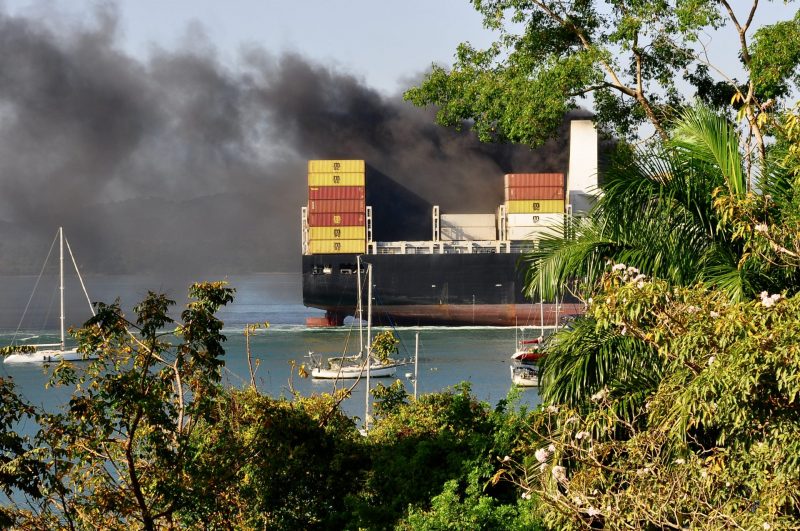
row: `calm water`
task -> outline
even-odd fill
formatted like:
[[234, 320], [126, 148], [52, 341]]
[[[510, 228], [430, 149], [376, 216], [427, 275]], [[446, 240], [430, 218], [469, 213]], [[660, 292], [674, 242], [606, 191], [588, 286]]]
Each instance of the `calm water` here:
[[[258, 364], [256, 376], [258, 387], [273, 396], [288, 395], [290, 377], [295, 389], [305, 395], [333, 390], [333, 382], [304, 379], [291, 375], [290, 361], [302, 363], [309, 352], [339, 355], [348, 343], [352, 354], [358, 347], [358, 329], [348, 322], [342, 329], [308, 329], [303, 324], [307, 316], [320, 315], [321, 311], [304, 308], [300, 302], [300, 276], [295, 274], [260, 274], [227, 278], [231, 285], [237, 289], [236, 301], [218, 315], [225, 321], [226, 349], [226, 367], [224, 376], [229, 385], [241, 387], [249, 380], [243, 331], [245, 323], [269, 321], [271, 327], [256, 332], [251, 338], [251, 351]], [[509, 358], [515, 346], [515, 330], [507, 328], [423, 328], [396, 328], [401, 344], [399, 357], [413, 358], [415, 333], [420, 336], [418, 392], [422, 393], [440, 390], [468, 380], [477, 397], [492, 404], [505, 397], [510, 387]], [[166, 280], [140, 276], [112, 276], [85, 278], [92, 300], [111, 301], [119, 297], [125, 310], [146, 295], [147, 290], [163, 291], [183, 305], [189, 280], [175, 278]], [[21, 393], [31, 402], [53, 410], [66, 402], [69, 392], [65, 389], [45, 389], [49, 369], [34, 365], [29, 366], [0, 364], [0, 375], [13, 377]], [[0, 345], [9, 344], [36, 277], [0, 277]], [[46, 288], [44, 278], [23, 323], [22, 337], [38, 337], [35, 342], [49, 342], [57, 337], [58, 317], [57, 297], [52, 295], [55, 283]], [[78, 324], [88, 317], [88, 305], [76, 285], [67, 284], [67, 326]], [[352, 416], [363, 417], [365, 385], [362, 381], [342, 406]], [[404, 375], [413, 371], [413, 364], [399, 369], [397, 375], [411, 393], [413, 385]], [[522, 402], [532, 405], [539, 403], [536, 390], [524, 390]], [[386, 385], [394, 379], [380, 379]]]

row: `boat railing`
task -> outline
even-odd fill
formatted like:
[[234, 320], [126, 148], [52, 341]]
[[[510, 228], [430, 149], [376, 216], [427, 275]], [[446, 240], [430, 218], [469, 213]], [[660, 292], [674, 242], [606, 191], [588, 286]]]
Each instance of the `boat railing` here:
[[390, 254], [394, 255], [403, 254], [482, 254], [509, 253], [516, 248], [510, 241], [490, 240], [483, 241], [473, 240], [454, 240], [452, 241], [405, 241], [383, 242], [372, 242], [368, 248], [369, 254]]

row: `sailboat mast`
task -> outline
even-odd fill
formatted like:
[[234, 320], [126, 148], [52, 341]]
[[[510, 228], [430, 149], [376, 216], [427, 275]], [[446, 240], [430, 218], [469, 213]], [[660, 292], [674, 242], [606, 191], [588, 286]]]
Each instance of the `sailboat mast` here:
[[59, 290], [60, 294], [60, 336], [61, 350], [65, 350], [65, 322], [64, 299], [64, 248], [63, 227], [59, 227], [60, 260], [59, 264], [60, 286]]
[[419, 332], [417, 332], [415, 338], [415, 348], [414, 371], [414, 382], [413, 380], [414, 398], [416, 402], [417, 396], [418, 369], [418, 362], [419, 340]]
[[362, 295], [361, 272], [361, 265], [360, 256], [357, 256], [357, 315], [359, 322], [359, 356], [363, 355], [364, 350], [363, 337], [363, 314]]
[[372, 264], [367, 264], [368, 295], [367, 310], [367, 346], [366, 369], [366, 387], [365, 410], [365, 431], [369, 430], [369, 418], [370, 386], [371, 354], [371, 335], [372, 313]]
[[539, 281], [539, 288], [540, 304], [539, 302], [540, 310], [540, 337], [544, 337], [544, 313], [542, 283], [542, 276], [540, 268]]

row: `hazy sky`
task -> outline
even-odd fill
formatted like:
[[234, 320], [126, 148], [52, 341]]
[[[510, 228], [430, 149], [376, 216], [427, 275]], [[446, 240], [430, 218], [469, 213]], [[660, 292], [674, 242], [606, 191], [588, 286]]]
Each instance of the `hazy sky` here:
[[[467, 41], [479, 47], [491, 43], [492, 33], [482, 27], [482, 21], [469, 0], [314, 0], [288, 1], [260, 0], [120, 0], [116, 2], [75, 0], [0, 0], [7, 13], [26, 15], [55, 25], [91, 24], [94, 17], [92, 10], [99, 5], [116, 5], [119, 12], [119, 43], [130, 53], [143, 59], [157, 47], [171, 49], [196, 43], [198, 35], [204, 35], [213, 46], [222, 63], [236, 63], [243, 47], [257, 45], [274, 53], [297, 52], [312, 60], [357, 76], [368, 86], [386, 93], [394, 93], [409, 87], [408, 78], [418, 76], [430, 63], [451, 64], [457, 43]], [[705, 38], [711, 57], [720, 63], [727, 72], [737, 72], [738, 65], [730, 49], [739, 47], [734, 32], [729, 28]], [[753, 28], [793, 16], [796, 8], [779, 0], [761, 3], [753, 24]], [[740, 20], [745, 20], [751, 2], [735, 0], [732, 4]]]
[[[296, 51], [315, 61], [353, 74], [363, 79], [367, 85], [385, 92], [394, 92], [407, 88], [404, 78], [417, 75], [433, 62], [451, 64], [456, 45], [465, 40], [480, 46], [491, 42], [491, 33], [482, 27], [481, 18], [468, 0], [283, 0], [124, 0], [118, 2], [120, 42], [129, 52], [145, 58], [154, 46], [172, 49], [192, 42], [200, 32], [218, 49], [222, 63], [236, 61], [241, 47], [255, 44], [273, 52]], [[91, 7], [109, 2], [65, 0], [36, 1], [24, 0], [5, 0], [6, 12], [46, 19], [55, 24], [92, 23]]]

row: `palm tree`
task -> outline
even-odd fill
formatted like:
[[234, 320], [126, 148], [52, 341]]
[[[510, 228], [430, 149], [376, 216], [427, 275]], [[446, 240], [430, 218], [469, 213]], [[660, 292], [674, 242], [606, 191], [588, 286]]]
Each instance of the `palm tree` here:
[[[747, 192], [747, 180], [738, 132], [732, 123], [703, 105], [684, 112], [674, 127], [669, 141], [647, 150], [622, 151], [607, 173], [596, 206], [587, 218], [574, 223], [574, 239], [543, 238], [538, 249], [527, 255], [527, 293], [550, 298], [561, 295], [565, 286], [572, 285], [587, 299], [598, 287], [598, 282], [609, 261], [636, 267], [644, 274], [665, 280], [675, 285], [692, 285], [699, 282], [723, 291], [733, 300], [743, 300], [770, 285], [769, 266], [744, 254], [742, 242], [734, 239], [730, 228], [714, 205], [715, 195], [724, 194], [742, 200]], [[556, 335], [551, 342], [542, 377], [542, 394], [545, 401], [566, 402], [578, 405], [598, 389], [608, 386], [625, 386], [628, 381], [657, 383], [660, 366], [652, 351], [634, 339], [599, 333], [588, 320]]]

